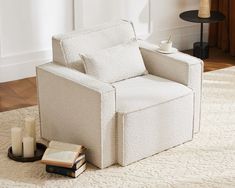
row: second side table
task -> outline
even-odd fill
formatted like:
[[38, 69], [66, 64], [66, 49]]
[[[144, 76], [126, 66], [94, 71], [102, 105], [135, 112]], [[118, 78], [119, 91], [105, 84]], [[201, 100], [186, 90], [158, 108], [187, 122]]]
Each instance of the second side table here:
[[207, 42], [203, 42], [203, 24], [206, 23], [216, 23], [225, 20], [225, 16], [221, 13], [217, 11], [211, 11], [211, 17], [209, 18], [202, 18], [198, 17], [198, 10], [190, 10], [192, 11], [187, 11], [180, 14], [180, 18], [186, 21], [197, 23], [200, 23], [201, 25], [200, 42], [198, 42], [194, 43], [193, 54], [196, 57], [200, 57], [198, 58], [204, 59], [208, 58], [209, 54], [209, 47]]

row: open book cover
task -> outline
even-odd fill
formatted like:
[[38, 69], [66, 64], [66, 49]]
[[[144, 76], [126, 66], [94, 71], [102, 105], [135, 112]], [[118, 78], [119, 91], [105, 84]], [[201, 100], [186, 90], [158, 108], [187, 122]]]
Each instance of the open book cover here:
[[68, 168], [72, 168], [75, 163], [76, 162], [79, 155], [83, 153], [84, 153], [85, 149], [83, 146], [74, 144], [64, 143], [55, 141], [51, 141], [49, 144], [49, 146], [46, 150], [43, 156], [41, 161], [42, 163], [51, 165], [55, 166], [59, 166]]

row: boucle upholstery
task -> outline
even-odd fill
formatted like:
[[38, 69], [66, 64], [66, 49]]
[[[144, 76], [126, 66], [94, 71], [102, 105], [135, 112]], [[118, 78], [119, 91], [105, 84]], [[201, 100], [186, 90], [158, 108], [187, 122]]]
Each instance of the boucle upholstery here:
[[154, 154], [171, 147], [192, 139], [193, 121], [193, 91], [185, 86], [175, 82], [152, 75], [143, 76], [134, 78], [112, 84], [115, 88], [116, 92], [116, 110], [118, 113], [118, 119], [117, 123], [118, 131], [118, 163], [124, 166], [141, 159]]
[[116, 162], [115, 149], [115, 90], [111, 85], [101, 82], [93, 78], [78, 71], [74, 70], [52, 63], [48, 63], [37, 68], [37, 76], [40, 117], [42, 137], [48, 140], [57, 140], [72, 143], [81, 144], [88, 148], [87, 152], [86, 159], [95, 165], [101, 168], [107, 167]]
[[190, 56], [190, 55], [179, 52], [174, 54], [164, 55], [166, 54], [161, 54], [156, 51], [157, 46], [144, 41], [139, 41], [140, 47], [145, 64], [146, 67], [150, 74], [152, 74], [164, 78], [180, 83], [190, 88], [194, 91], [195, 98], [194, 107], [194, 133], [199, 132], [200, 128], [200, 124], [201, 102], [201, 94], [202, 76], [204, 65], [203, 61], [195, 57]]
[[134, 40], [127, 43], [121, 44], [110, 48], [104, 49], [94, 53], [90, 54], [80, 54], [83, 61], [85, 69], [85, 73], [94, 77], [99, 80], [104, 81], [102, 82], [112, 83], [130, 78], [146, 74], [147, 73], [141, 53], [139, 49], [139, 46], [136, 40]]
[[42, 137], [48, 140], [59, 140], [77, 144], [81, 144], [88, 148], [87, 156], [87, 160], [91, 163], [100, 168], [104, 168], [116, 163], [124, 166], [141, 159], [183, 143], [192, 139], [193, 130], [198, 133], [200, 120], [201, 84], [203, 64], [201, 60], [182, 53], [178, 53], [167, 55], [161, 54], [155, 51], [156, 46], [145, 42], [141, 42], [140, 47], [145, 66], [150, 75], [142, 76], [118, 82], [112, 85], [101, 81], [83, 73], [84, 69], [81, 65], [81, 60], [78, 53], [92, 53], [96, 51], [118, 45], [127, 42], [135, 36], [135, 33], [130, 22], [121, 21], [96, 27], [92, 29], [74, 32], [53, 37], [53, 62], [37, 67], [37, 79], [39, 103], [41, 130]]
[[193, 91], [191, 89], [181, 84], [162, 78], [153, 75], [147, 74], [149, 75], [141, 76], [137, 77], [118, 82], [111, 84], [115, 87], [116, 93], [116, 112], [127, 113], [132, 112], [140, 110], [156, 105], [187, 95]]
[[64, 34], [57, 35], [52, 37], [53, 53], [53, 61], [65, 66], [74, 68], [84, 73], [84, 69], [79, 53], [92, 53], [98, 50], [107, 48], [115, 46], [129, 41], [135, 37], [135, 33], [132, 26], [129, 22], [125, 21], [119, 21], [115, 22], [109, 23], [98, 26], [92, 28], [79, 30]]
[[118, 154], [117, 152], [118, 163], [123, 166], [125, 166], [132, 163], [160, 152], [178, 145], [188, 141], [192, 140], [193, 134], [193, 93], [191, 92], [186, 95], [167, 101], [136, 111], [125, 113], [118, 113], [117, 127], [118, 142], [117, 140]]

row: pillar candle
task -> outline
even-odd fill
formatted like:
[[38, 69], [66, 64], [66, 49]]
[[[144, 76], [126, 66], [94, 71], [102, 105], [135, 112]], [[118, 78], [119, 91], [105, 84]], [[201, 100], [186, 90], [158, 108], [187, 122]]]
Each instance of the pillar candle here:
[[11, 129], [11, 137], [12, 147], [12, 151], [13, 155], [18, 156], [22, 156], [22, 129], [18, 127], [15, 127]]
[[36, 129], [35, 122], [35, 118], [30, 117], [26, 117], [28, 118], [25, 118], [25, 135], [28, 137], [32, 137], [34, 140], [34, 150], [36, 150]]
[[210, 16], [210, 0], [200, 0], [200, 5], [199, 10], [198, 17], [203, 18], [209, 18]]
[[25, 158], [34, 157], [34, 138], [30, 137], [24, 137], [23, 140], [23, 155]]

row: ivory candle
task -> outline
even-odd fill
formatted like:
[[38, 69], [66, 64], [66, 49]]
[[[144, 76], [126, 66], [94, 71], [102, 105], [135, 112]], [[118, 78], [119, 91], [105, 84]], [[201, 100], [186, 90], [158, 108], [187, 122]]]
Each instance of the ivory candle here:
[[210, 0], [200, 0], [200, 5], [199, 10], [198, 17], [203, 18], [209, 18], [210, 16]]
[[24, 137], [23, 140], [23, 155], [25, 158], [34, 157], [34, 139], [31, 137]]
[[22, 129], [18, 127], [13, 127], [15, 128], [11, 128], [11, 137], [12, 147], [12, 151], [13, 155], [18, 156], [22, 156]]
[[30, 117], [26, 117], [25, 120], [25, 135], [28, 137], [32, 137], [34, 140], [34, 150], [36, 150], [36, 129], [35, 122], [35, 118]]

